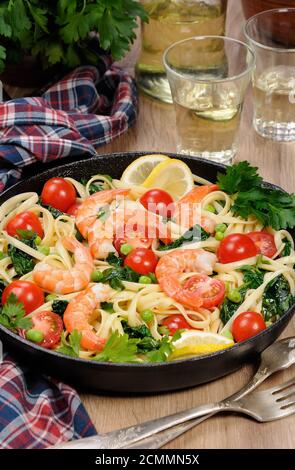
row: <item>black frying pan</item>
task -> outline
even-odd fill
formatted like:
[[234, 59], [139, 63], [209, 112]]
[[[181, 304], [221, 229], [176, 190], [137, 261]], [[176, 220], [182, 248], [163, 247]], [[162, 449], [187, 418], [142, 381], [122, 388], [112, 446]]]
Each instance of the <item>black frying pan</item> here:
[[[276, 323], [251, 339], [232, 347], [210, 355], [172, 362], [149, 364], [122, 364], [100, 363], [68, 357], [40, 347], [24, 339], [0, 325], [0, 338], [4, 344], [4, 348], [15, 352], [22, 361], [33, 366], [41, 371], [73, 384], [80, 389], [126, 393], [141, 393], [160, 392], [186, 388], [219, 378], [236, 370], [245, 362], [253, 359], [268, 346], [277, 339], [292, 317], [295, 309], [295, 303]], [[93, 158], [70, 162], [64, 160], [65, 164], [61, 167], [54, 164], [30, 167], [30, 172], [24, 175], [27, 179], [20, 182], [5, 192], [0, 197], [0, 205], [9, 198], [22, 192], [33, 191], [40, 192], [43, 185], [48, 179], [54, 176], [73, 177], [78, 179], [82, 177], [89, 177], [98, 173], [109, 174], [118, 179], [129, 163], [146, 152], [140, 153], [106, 154]], [[169, 154], [186, 162], [194, 173], [215, 183], [218, 171], [225, 171], [223, 166], [195, 158]]]

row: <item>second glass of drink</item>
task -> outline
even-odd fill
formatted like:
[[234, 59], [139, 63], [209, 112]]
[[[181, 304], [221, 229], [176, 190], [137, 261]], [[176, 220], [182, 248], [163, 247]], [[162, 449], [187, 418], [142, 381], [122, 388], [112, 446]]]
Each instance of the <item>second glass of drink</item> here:
[[190, 38], [171, 45], [165, 52], [163, 58], [175, 108], [178, 139], [177, 151], [181, 153], [188, 154], [227, 164], [231, 163], [237, 151], [237, 141], [241, 115], [244, 99], [255, 63], [255, 57], [252, 49], [242, 42], [230, 38], [218, 36], [203, 36]]

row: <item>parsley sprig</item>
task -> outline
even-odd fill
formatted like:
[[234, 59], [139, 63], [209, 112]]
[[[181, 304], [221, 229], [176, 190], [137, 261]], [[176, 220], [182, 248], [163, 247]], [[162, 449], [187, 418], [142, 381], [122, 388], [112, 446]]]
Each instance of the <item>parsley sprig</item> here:
[[26, 312], [25, 312], [23, 303], [19, 302], [16, 296], [12, 292], [8, 298], [6, 303], [4, 304], [0, 313], [0, 323], [4, 326], [12, 330], [22, 329], [26, 330], [32, 328], [33, 324], [31, 318], [26, 316]]
[[277, 230], [291, 228], [295, 228], [295, 195], [286, 193], [278, 189], [274, 189], [263, 184], [262, 179], [258, 174], [256, 167], [252, 167], [248, 162], [244, 161], [228, 167], [225, 174], [218, 173], [217, 183], [220, 189], [234, 196], [234, 203], [231, 210], [236, 214], [246, 219], [250, 216], [254, 216], [265, 226], [269, 226]]

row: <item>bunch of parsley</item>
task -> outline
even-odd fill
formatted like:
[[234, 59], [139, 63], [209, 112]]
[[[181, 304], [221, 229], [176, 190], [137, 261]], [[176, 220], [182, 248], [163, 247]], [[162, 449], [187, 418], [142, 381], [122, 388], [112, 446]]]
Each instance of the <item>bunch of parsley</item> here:
[[286, 229], [295, 227], [295, 195], [287, 193], [263, 184], [262, 179], [259, 175], [256, 167], [252, 167], [247, 161], [243, 161], [227, 168], [225, 174], [219, 173], [218, 175], [217, 182], [221, 190], [233, 195], [234, 203], [232, 207], [234, 214], [246, 219], [251, 215], [256, 217], [264, 226], [268, 226], [274, 228], [275, 230]]
[[134, 30], [137, 26], [136, 19], [138, 15], [145, 22], [148, 16], [143, 8], [137, 0], [4, 0], [0, 0], [0, 73], [4, 70], [6, 62], [13, 63], [20, 62], [24, 53], [31, 55], [39, 59], [45, 69], [58, 63], [72, 68], [84, 63], [97, 64], [97, 57], [89, 46], [89, 32], [98, 32], [101, 47], [105, 50], [110, 51], [114, 59], [118, 59], [122, 57], [136, 37]]

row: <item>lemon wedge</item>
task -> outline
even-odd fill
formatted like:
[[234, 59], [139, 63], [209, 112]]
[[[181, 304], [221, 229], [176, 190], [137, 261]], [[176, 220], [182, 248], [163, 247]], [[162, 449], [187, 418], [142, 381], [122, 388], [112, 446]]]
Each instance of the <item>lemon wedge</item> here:
[[142, 185], [148, 176], [159, 163], [171, 160], [168, 156], [160, 154], [153, 154], [149, 155], [145, 155], [136, 159], [126, 168], [121, 177], [121, 181], [128, 186], [133, 186]]
[[193, 175], [189, 167], [183, 162], [177, 159], [169, 159], [158, 164], [152, 171], [142, 184], [146, 189], [152, 188], [156, 188], [165, 190], [176, 200], [183, 196], [188, 192], [193, 189], [194, 185]]
[[232, 340], [220, 335], [208, 332], [204, 332], [191, 330], [183, 333], [180, 339], [174, 342], [174, 346], [175, 348], [170, 357], [171, 360], [186, 357], [200, 355], [210, 354], [230, 347], [234, 345], [234, 343]]

